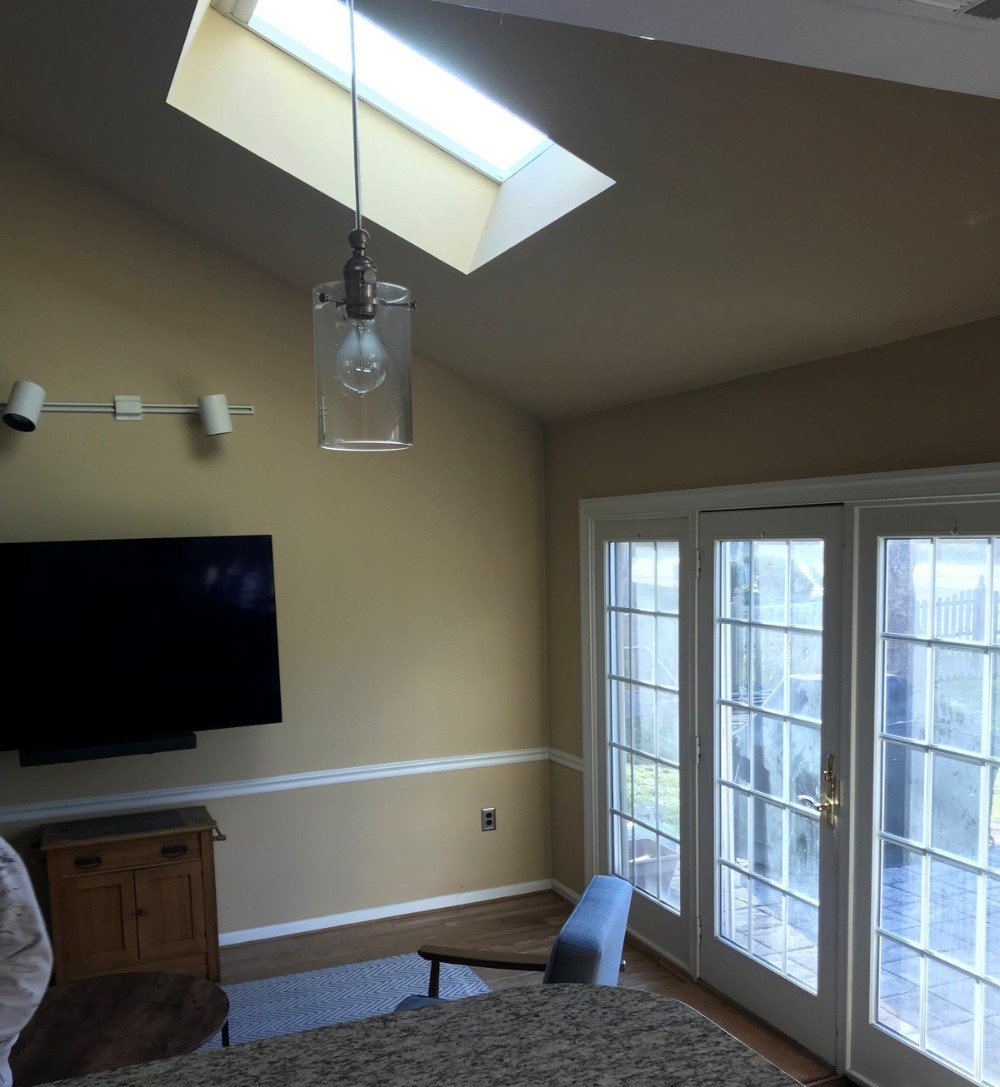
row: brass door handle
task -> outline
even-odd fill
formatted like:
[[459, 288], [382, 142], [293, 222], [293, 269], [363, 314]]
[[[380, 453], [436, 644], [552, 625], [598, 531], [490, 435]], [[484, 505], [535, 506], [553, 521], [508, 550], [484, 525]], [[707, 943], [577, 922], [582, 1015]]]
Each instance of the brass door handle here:
[[830, 822], [830, 813], [834, 806], [832, 801], [828, 799], [820, 801], [807, 795], [801, 794], [796, 799], [800, 803], [810, 807], [817, 812], [822, 813], [826, 812], [828, 821]]
[[836, 813], [840, 805], [841, 793], [840, 783], [835, 770], [835, 756], [831, 754], [826, 757], [826, 764], [822, 774], [823, 788], [823, 799], [819, 800], [806, 795], [797, 795], [797, 801], [809, 806], [817, 812], [825, 815], [826, 824], [831, 827], [836, 826]]

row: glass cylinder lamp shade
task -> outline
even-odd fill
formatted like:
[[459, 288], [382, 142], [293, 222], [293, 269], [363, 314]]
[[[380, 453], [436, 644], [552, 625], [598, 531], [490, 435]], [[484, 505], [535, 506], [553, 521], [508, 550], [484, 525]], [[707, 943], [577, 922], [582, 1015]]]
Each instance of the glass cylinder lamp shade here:
[[313, 292], [314, 337], [319, 443], [322, 448], [335, 450], [372, 451], [403, 449], [412, 446], [411, 371], [411, 298], [408, 288], [379, 281], [375, 319], [352, 319], [347, 316], [343, 280], [318, 285]]

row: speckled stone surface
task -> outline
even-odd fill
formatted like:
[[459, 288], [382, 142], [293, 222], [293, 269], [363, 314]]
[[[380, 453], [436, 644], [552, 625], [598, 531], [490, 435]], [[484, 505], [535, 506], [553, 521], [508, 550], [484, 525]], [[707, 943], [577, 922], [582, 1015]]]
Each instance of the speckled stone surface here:
[[642, 991], [576, 985], [551, 985], [510, 989], [430, 1007], [182, 1057], [61, 1082], [60, 1087], [350, 1087], [587, 1087], [793, 1087], [796, 1082], [687, 1005]]

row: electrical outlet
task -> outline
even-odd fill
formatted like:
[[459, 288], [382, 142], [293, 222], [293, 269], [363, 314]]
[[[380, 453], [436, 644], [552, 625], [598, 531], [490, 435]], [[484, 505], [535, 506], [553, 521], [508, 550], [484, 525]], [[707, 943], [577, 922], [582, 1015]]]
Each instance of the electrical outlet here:
[[481, 829], [483, 832], [496, 830], [496, 807], [485, 807], [481, 809]]

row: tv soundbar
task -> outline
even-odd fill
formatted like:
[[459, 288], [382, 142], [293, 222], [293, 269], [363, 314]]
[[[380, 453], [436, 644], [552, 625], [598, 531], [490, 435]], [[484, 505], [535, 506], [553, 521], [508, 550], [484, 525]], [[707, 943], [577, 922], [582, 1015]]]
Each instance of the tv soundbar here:
[[197, 740], [194, 731], [172, 735], [150, 736], [127, 740], [119, 740], [106, 744], [67, 748], [39, 749], [19, 749], [19, 764], [24, 767], [107, 758], [125, 755], [150, 754], [159, 752], [184, 750], [196, 748]]

